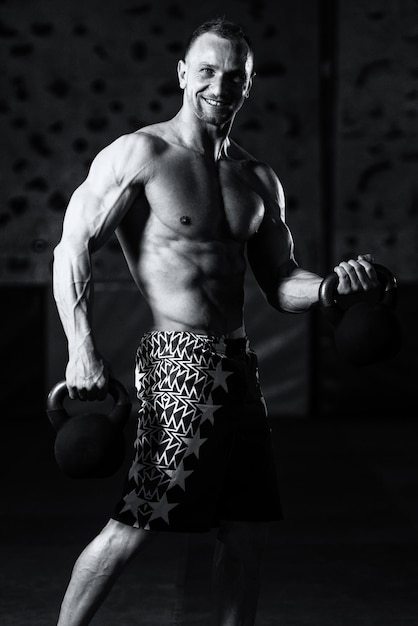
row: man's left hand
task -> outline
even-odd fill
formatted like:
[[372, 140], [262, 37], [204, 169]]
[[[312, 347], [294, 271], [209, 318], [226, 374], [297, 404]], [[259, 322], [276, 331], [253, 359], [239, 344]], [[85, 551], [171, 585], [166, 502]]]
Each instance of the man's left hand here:
[[347, 295], [354, 292], [365, 291], [375, 288], [380, 285], [373, 264], [373, 258], [371, 254], [358, 255], [356, 260], [352, 259], [339, 263], [334, 269], [339, 279], [337, 291], [341, 295]]

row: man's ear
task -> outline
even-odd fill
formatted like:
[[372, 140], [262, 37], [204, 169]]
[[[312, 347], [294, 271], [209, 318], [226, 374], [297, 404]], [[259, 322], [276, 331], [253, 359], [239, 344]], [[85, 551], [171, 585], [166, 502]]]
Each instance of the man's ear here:
[[250, 78], [248, 84], [247, 89], [245, 95], [246, 98], [249, 98], [250, 93], [253, 83], [253, 78], [254, 78], [256, 74], [254, 73], [253, 73]]
[[180, 89], [184, 89], [186, 85], [186, 62], [183, 60], [179, 60], [178, 63], [177, 67], [177, 71]]

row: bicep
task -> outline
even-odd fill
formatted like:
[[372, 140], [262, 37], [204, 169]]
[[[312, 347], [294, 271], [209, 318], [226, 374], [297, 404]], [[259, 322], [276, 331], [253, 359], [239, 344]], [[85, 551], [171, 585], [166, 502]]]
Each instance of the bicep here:
[[262, 184], [262, 195], [264, 202], [264, 215], [257, 232], [248, 243], [247, 250], [248, 260], [258, 283], [267, 296], [276, 290], [280, 280], [290, 275], [297, 265], [294, 256], [294, 247], [292, 235], [285, 221], [285, 200], [284, 191], [279, 179], [270, 167], [265, 165], [258, 170], [259, 179]]
[[74, 245], [82, 247], [86, 245], [93, 251], [102, 246], [115, 230], [130, 206], [134, 193], [138, 191], [138, 185], [134, 185], [130, 179], [125, 176], [121, 178], [115, 170], [115, 161], [117, 157], [117, 147], [110, 146], [97, 155], [92, 164], [87, 178], [74, 192], [68, 205], [63, 224], [63, 239], [69, 241]]
[[288, 276], [297, 266], [294, 255], [294, 248], [293, 239], [289, 229], [277, 211], [277, 215], [266, 215], [258, 231], [249, 242], [247, 248], [247, 254], [249, 263], [256, 279], [262, 290], [268, 295], [276, 290], [280, 280]]
[[73, 194], [68, 205], [64, 219], [62, 239], [75, 246], [88, 246], [93, 251], [103, 245], [111, 235], [121, 219], [120, 213], [112, 196], [112, 189], [107, 190], [100, 195], [90, 186], [89, 182], [85, 181]]

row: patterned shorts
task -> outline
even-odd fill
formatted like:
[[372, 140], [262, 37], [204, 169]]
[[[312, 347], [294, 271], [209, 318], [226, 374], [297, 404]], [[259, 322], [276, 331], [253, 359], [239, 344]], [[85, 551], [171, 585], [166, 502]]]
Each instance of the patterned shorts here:
[[186, 332], [153, 331], [145, 334], [138, 348], [136, 360], [136, 384], [140, 406], [137, 435], [134, 446], [134, 456], [125, 485], [123, 496], [114, 511], [112, 518], [134, 527], [152, 530], [190, 531], [205, 531], [219, 524], [219, 520], [250, 521], [270, 521], [282, 519], [271, 437], [264, 400], [259, 385], [257, 359], [247, 339], [225, 339]]

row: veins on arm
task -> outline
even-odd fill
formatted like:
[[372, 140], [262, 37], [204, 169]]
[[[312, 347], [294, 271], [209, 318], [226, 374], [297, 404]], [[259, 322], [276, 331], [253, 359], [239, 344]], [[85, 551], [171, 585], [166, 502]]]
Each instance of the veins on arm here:
[[92, 292], [92, 277], [91, 254], [100, 248], [112, 234], [129, 208], [136, 187], [133, 183], [134, 174], [120, 168], [128, 163], [131, 155], [126, 149], [126, 143], [119, 140], [101, 152], [93, 162], [87, 179], [74, 193], [69, 203], [64, 220], [62, 237], [54, 252], [54, 294], [64, 329], [68, 339], [70, 350], [94, 349], [90, 323]]

